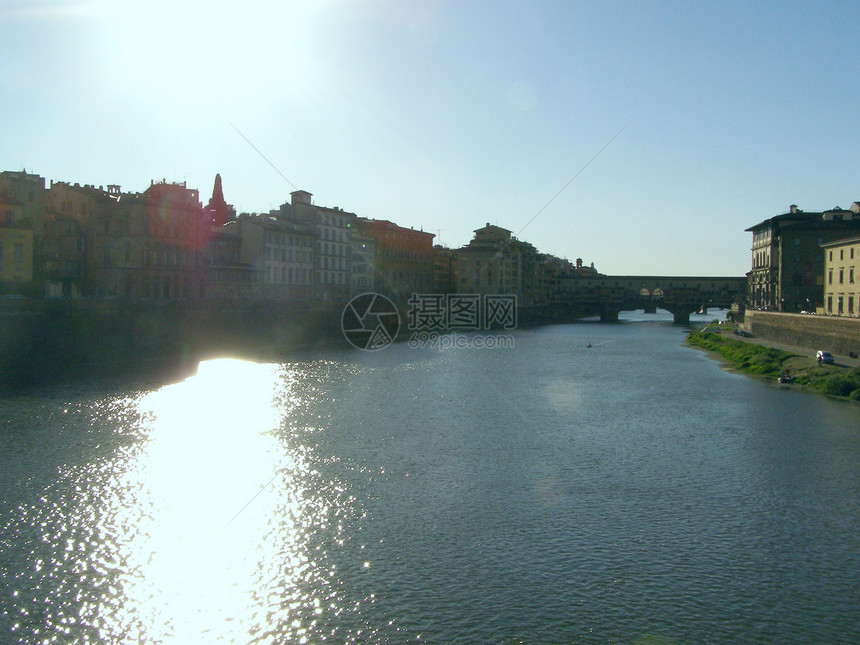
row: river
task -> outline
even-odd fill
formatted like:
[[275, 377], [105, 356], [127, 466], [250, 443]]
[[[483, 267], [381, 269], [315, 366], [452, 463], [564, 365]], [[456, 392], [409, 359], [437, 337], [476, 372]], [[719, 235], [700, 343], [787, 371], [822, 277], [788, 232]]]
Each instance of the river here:
[[612, 325], [582, 323], [518, 330], [512, 348], [411, 349], [405, 342], [374, 352], [332, 350], [267, 364], [227, 359], [204, 362], [195, 377], [173, 384], [102, 380], [54, 386], [0, 400], [0, 643], [620, 643], [860, 643], [860, 406], [775, 386], [728, 371], [704, 353], [683, 346], [683, 332], [664, 314], [639, 314]]

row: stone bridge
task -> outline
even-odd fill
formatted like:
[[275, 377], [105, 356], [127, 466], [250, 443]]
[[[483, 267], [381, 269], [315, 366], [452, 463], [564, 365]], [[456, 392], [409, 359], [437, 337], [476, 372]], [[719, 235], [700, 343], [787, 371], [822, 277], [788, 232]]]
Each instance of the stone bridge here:
[[593, 315], [600, 315], [601, 321], [617, 321], [620, 311], [643, 309], [647, 313], [654, 313], [658, 307], [673, 313], [675, 324], [688, 324], [690, 314], [712, 307], [719, 308], [729, 308], [734, 303], [743, 301], [746, 291], [747, 277], [690, 277], [668, 276], [571, 276], [559, 279], [558, 288], [559, 304]]

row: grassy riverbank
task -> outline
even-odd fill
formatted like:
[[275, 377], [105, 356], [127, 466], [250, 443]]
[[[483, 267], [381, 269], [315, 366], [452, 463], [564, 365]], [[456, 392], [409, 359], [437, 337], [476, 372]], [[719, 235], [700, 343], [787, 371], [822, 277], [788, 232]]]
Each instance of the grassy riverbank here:
[[827, 395], [860, 401], [860, 370], [836, 365], [817, 365], [812, 356], [803, 356], [726, 336], [724, 333], [714, 333], [706, 330], [691, 333], [688, 337], [688, 344], [717, 354], [739, 371], [768, 379], [777, 379], [784, 371], [789, 370], [794, 377], [794, 384], [811, 388]]

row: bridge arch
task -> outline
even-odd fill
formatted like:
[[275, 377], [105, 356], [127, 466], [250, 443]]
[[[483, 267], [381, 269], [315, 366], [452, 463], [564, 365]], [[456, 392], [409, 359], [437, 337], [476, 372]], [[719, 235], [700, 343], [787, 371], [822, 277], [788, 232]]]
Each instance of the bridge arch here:
[[559, 299], [562, 304], [585, 311], [600, 311], [601, 318], [607, 320], [617, 319], [617, 311], [646, 308], [650, 313], [658, 307], [671, 311], [677, 323], [687, 323], [691, 313], [707, 307], [730, 307], [732, 303], [743, 298], [746, 290], [746, 277], [616, 276], [593, 276], [583, 277], [571, 275], [559, 279]]

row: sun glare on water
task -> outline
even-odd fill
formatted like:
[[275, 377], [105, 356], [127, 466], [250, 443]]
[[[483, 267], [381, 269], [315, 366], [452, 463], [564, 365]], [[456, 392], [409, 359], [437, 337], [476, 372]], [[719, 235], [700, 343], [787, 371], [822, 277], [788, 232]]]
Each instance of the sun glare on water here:
[[[282, 414], [273, 403], [279, 377], [276, 365], [261, 365], [232, 360], [203, 362], [196, 376], [151, 393], [141, 401], [140, 410], [151, 431], [144, 450], [124, 474], [101, 525], [111, 552], [94, 554], [94, 567], [113, 562], [122, 575], [118, 585], [122, 594], [96, 609], [105, 640], [188, 643], [242, 640], [264, 621], [257, 613], [267, 609], [260, 580], [280, 579], [285, 597], [290, 598], [290, 579], [279, 575], [285, 557], [302, 558], [300, 515], [300, 493], [283, 489], [283, 483], [300, 479], [302, 464], [285, 452], [271, 432]], [[273, 509], [277, 509], [277, 537], [273, 539]], [[280, 473], [276, 485], [268, 485]]]

